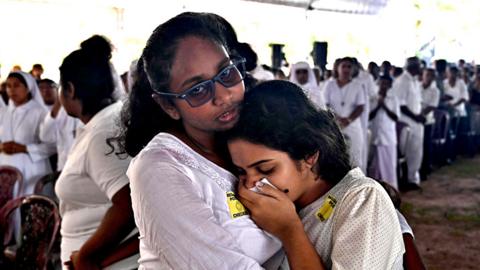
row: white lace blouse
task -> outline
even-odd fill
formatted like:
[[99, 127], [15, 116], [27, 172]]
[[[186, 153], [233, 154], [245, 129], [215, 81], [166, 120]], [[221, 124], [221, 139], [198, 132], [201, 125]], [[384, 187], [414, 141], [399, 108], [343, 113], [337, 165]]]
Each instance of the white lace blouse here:
[[160, 133], [133, 159], [127, 172], [130, 181], [132, 202], [136, 224], [140, 232], [140, 269], [262, 269], [261, 265], [281, 248], [281, 243], [268, 235], [256, 226], [233, 195], [237, 182], [234, 175], [206, 159], [194, 151], [173, 135], [166, 133]]

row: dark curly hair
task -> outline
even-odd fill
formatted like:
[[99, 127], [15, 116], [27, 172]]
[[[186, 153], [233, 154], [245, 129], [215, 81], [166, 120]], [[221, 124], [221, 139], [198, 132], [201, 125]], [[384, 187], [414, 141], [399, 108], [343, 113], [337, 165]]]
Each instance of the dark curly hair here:
[[243, 108], [238, 122], [234, 128], [223, 133], [226, 140], [243, 139], [255, 144], [264, 145], [272, 149], [285, 152], [294, 160], [298, 161], [310, 157], [318, 152], [319, 156], [313, 171], [324, 180], [334, 184], [340, 181], [352, 168], [349, 157], [348, 149], [344, 138], [334, 119], [334, 115], [329, 111], [317, 110], [305, 95], [301, 88], [291, 82], [276, 80], [262, 83], [255, 87], [245, 94]]
[[[125, 104], [122, 111], [120, 136], [116, 137], [123, 151], [132, 156], [137, 155], [157, 133], [181, 127], [181, 121], [172, 119], [152, 98], [153, 90], [164, 91], [169, 88], [171, 77], [171, 70], [179, 43], [182, 39], [192, 36], [208, 40], [225, 47], [229, 51], [226, 39], [226, 33], [233, 30], [227, 28], [219, 15], [208, 13], [201, 13], [185, 12], [158, 26], [149, 38], [137, 65], [137, 78], [133, 86], [128, 100]], [[229, 35], [229, 39], [235, 39], [236, 35]], [[230, 44], [235, 42], [229, 40]]]

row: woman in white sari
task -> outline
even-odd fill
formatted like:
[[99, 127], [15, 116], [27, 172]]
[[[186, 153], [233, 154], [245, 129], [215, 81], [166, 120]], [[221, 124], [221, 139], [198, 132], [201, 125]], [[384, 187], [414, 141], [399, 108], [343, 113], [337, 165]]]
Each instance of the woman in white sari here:
[[39, 127], [47, 112], [46, 107], [40, 95], [38, 87], [34, 78], [29, 74], [22, 72], [11, 72], [7, 79], [7, 93], [9, 97], [9, 101], [8, 106], [0, 108], [0, 165], [9, 165], [15, 167], [20, 170], [24, 179], [23, 188], [19, 191], [18, 196], [31, 194], [38, 179], [47, 174], [51, 173], [51, 169], [48, 157], [56, 151], [54, 145], [42, 142], [39, 137]]

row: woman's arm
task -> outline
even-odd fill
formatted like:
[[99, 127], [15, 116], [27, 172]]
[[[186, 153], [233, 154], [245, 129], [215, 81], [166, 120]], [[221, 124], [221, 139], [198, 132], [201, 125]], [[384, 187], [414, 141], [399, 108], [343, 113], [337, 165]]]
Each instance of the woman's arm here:
[[377, 105], [369, 114], [369, 120], [370, 120], [374, 119], [381, 106], [379, 105]]
[[[256, 226], [248, 216], [230, 217], [226, 194], [209, 188], [207, 184], [200, 184], [204, 181], [213, 181], [200, 173], [173, 163], [158, 161], [162, 156], [156, 153], [149, 153], [149, 157], [141, 156], [133, 160], [127, 173], [131, 181], [132, 197], [132, 205], [134, 210], [136, 223], [145, 246], [158, 257], [163, 257], [173, 269], [261, 269], [260, 264], [266, 261], [281, 248], [280, 242], [269, 236]], [[224, 209], [214, 209], [217, 200], [225, 200]], [[205, 193], [202, 192], [202, 185], [205, 189]]]
[[27, 152], [27, 148], [25, 145], [17, 143], [13, 141], [9, 141], [1, 144], [0, 151], [5, 153], [11, 155], [19, 153], [29, 153]]
[[403, 237], [406, 251], [403, 258], [404, 261], [403, 264], [406, 270], [425, 270], [426, 268], [419, 253], [415, 243], [414, 239], [411, 234], [405, 233], [404, 232]]
[[381, 104], [382, 107], [385, 111], [387, 115], [391, 120], [395, 122], [398, 121], [398, 117], [396, 113], [389, 109], [387, 105], [383, 102]]
[[284, 193], [267, 185], [261, 187], [257, 186], [263, 194], [258, 194], [245, 188], [244, 184], [242, 181], [239, 185], [239, 195], [241, 200], [250, 211], [252, 219], [262, 228], [278, 237], [282, 241], [283, 247], [287, 255], [289, 263], [291, 269], [316, 269], [325, 269], [320, 257], [305, 233], [302, 223], [296, 212], [294, 204], [290, 200]]
[[96, 231], [83, 245], [78, 252], [71, 256], [71, 260], [75, 269], [100, 269], [100, 263], [114, 247], [116, 247], [135, 227], [130, 198], [130, 189], [128, 185], [126, 185], [115, 194], [112, 199], [112, 205], [106, 213], [100, 225]]

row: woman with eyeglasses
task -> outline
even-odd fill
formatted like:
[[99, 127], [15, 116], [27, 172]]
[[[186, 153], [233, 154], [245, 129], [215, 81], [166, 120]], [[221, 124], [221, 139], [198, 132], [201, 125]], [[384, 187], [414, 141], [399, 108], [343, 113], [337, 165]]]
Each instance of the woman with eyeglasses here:
[[225, 143], [216, 138], [216, 133], [232, 128], [237, 121], [244, 94], [244, 60], [231, 55], [225, 40], [225, 28], [214, 14], [198, 13], [183, 13], [158, 26], [150, 37], [137, 66], [138, 78], [134, 85], [123, 115], [123, 128], [120, 141], [129, 155], [134, 156], [127, 173], [130, 180], [132, 202], [136, 224], [140, 232], [140, 269], [262, 269], [261, 265], [281, 248], [280, 242], [262, 231], [251, 220], [242, 204], [235, 197], [234, 192], [238, 179], [228, 170], [232, 168]]

